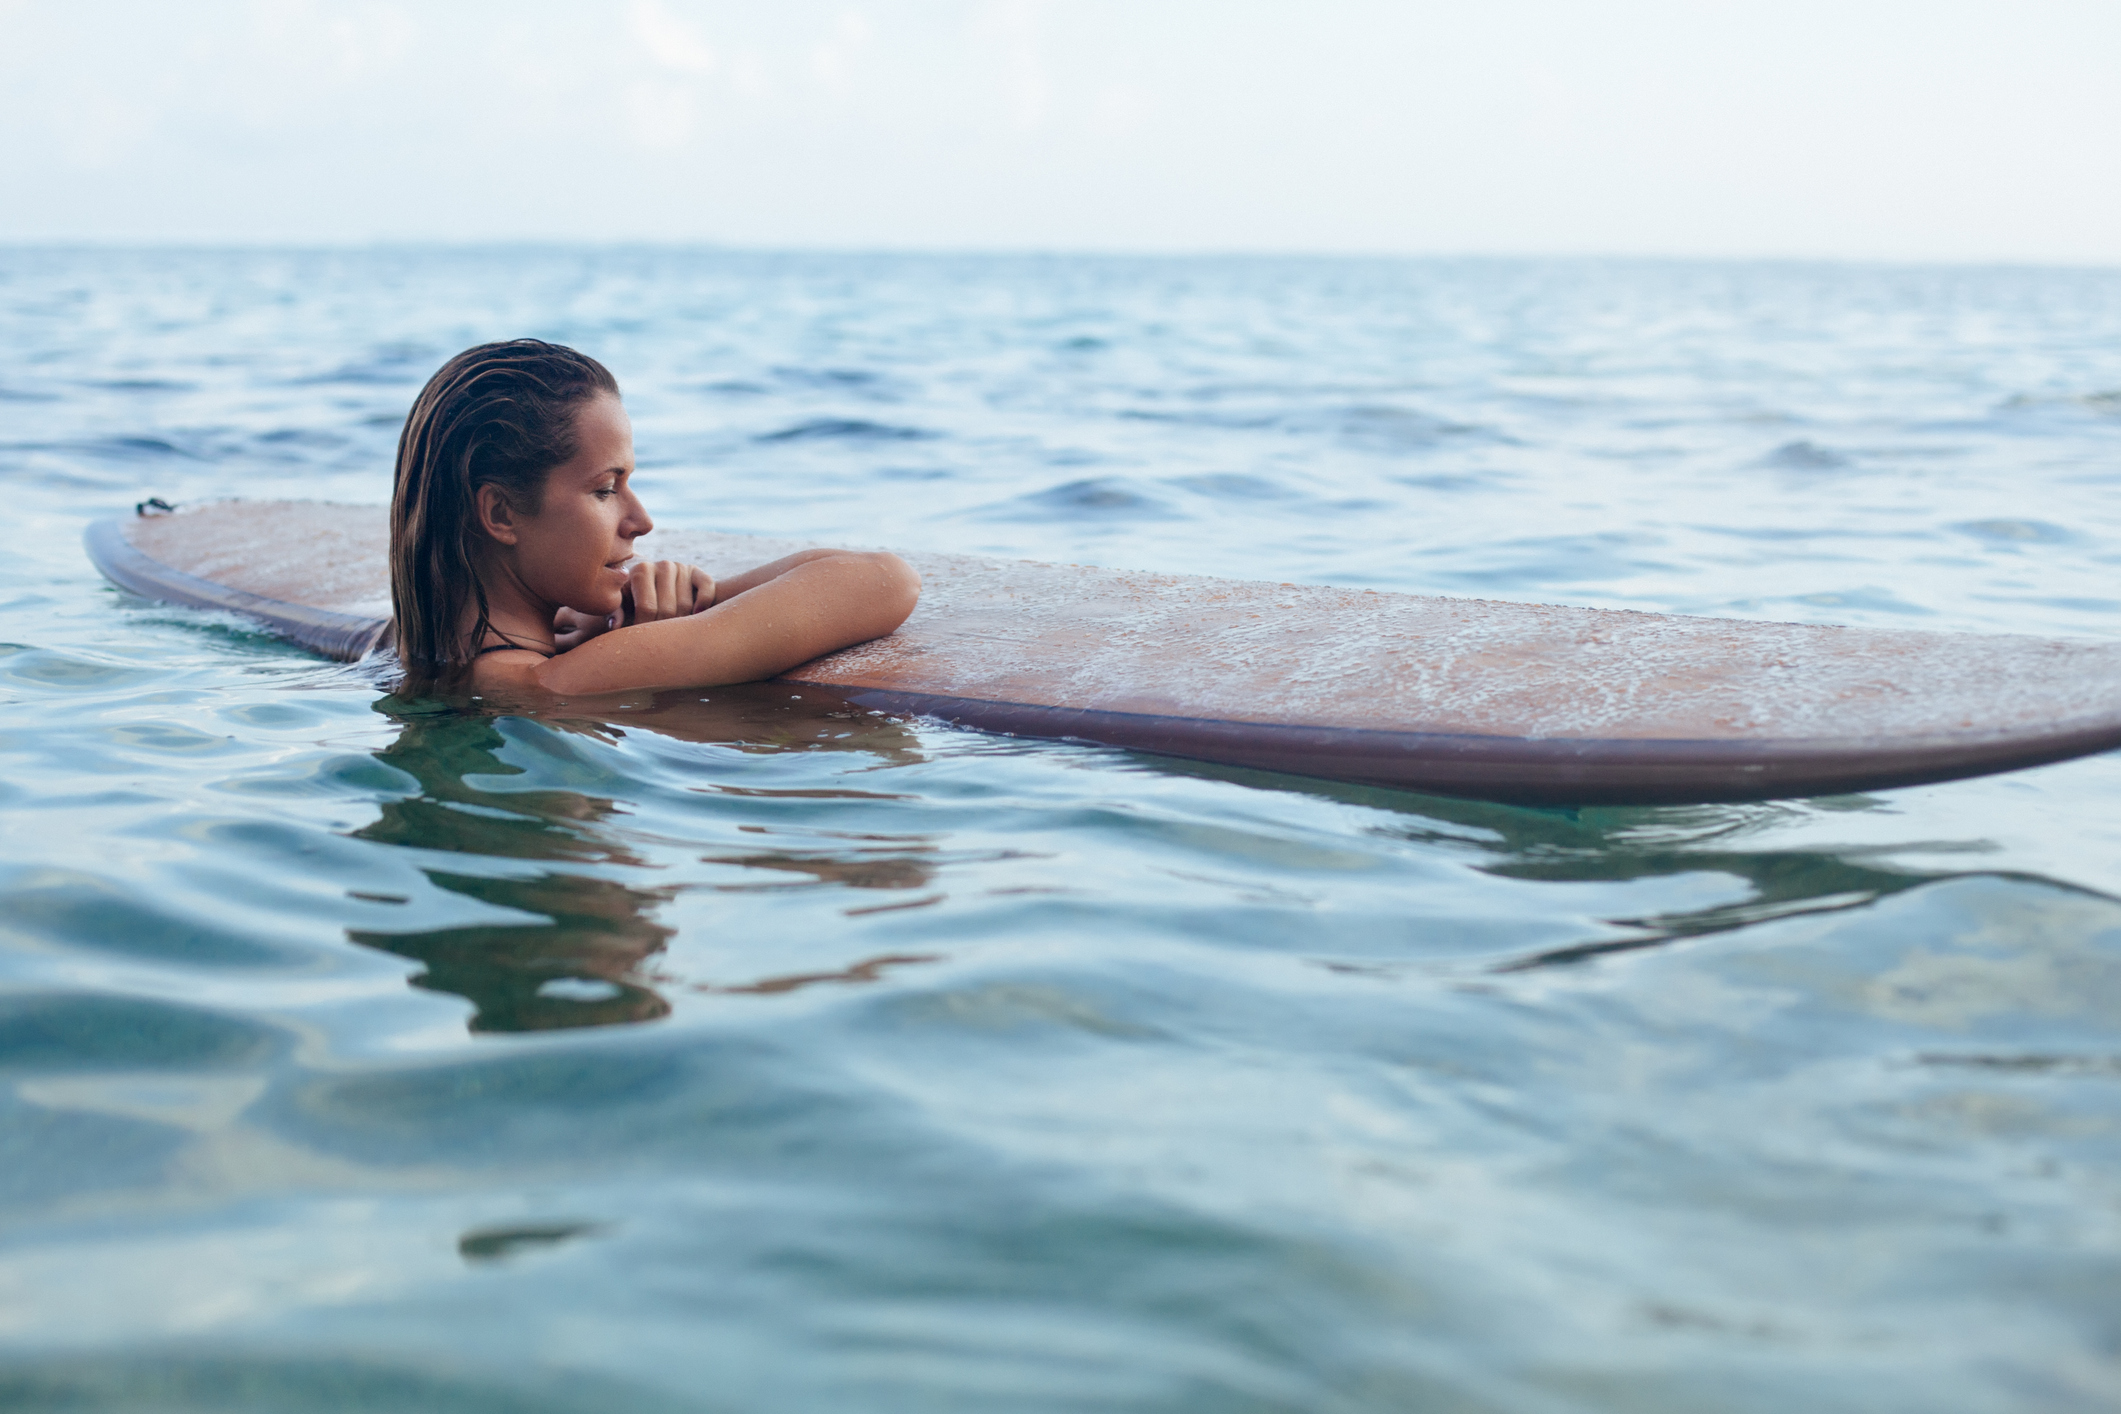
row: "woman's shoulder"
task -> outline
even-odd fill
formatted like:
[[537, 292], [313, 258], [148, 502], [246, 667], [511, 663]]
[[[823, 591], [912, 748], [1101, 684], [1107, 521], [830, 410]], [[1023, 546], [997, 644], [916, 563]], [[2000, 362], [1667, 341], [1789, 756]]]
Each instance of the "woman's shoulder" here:
[[535, 673], [555, 654], [542, 648], [503, 641], [489, 643], [474, 651], [466, 676], [470, 689], [483, 694], [498, 690], [513, 690], [536, 686]]

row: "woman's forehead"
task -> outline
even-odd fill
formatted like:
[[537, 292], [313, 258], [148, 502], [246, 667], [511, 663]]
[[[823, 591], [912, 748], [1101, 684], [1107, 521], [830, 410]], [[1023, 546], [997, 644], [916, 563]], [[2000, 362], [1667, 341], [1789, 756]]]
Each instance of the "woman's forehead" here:
[[630, 420], [616, 398], [600, 396], [583, 405], [577, 415], [576, 432], [578, 452], [571, 465], [588, 474], [597, 474], [617, 466], [630, 467], [633, 459]]

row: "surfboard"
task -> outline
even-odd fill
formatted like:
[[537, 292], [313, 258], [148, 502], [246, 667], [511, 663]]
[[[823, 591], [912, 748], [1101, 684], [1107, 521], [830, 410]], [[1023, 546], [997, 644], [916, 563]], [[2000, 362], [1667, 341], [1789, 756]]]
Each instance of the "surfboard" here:
[[[956, 555], [911, 553], [925, 584], [917, 611], [896, 634], [801, 665], [782, 680], [829, 689], [858, 707], [922, 715], [995, 732], [1095, 743], [1233, 766], [1507, 802], [1560, 805], [1741, 801], [1874, 790], [2028, 767], [2121, 746], [2121, 642], [1823, 627], [1218, 579]], [[381, 507], [238, 501], [100, 520], [85, 535], [90, 556], [109, 579], [144, 598], [245, 613], [288, 639], [341, 660], [388, 646], [387, 514]], [[719, 578], [803, 547], [803, 542], [658, 529], [652, 552], [697, 563]]]

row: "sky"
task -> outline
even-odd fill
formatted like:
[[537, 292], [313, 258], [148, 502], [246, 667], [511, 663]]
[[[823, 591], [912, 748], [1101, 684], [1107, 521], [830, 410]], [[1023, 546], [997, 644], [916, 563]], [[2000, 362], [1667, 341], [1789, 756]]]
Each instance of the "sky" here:
[[2121, 264], [2121, 0], [1452, 0], [876, 0], [611, 0], [607, 3], [469, 0], [0, 0], [0, 242], [284, 243], [575, 241], [869, 249], [1609, 255]]

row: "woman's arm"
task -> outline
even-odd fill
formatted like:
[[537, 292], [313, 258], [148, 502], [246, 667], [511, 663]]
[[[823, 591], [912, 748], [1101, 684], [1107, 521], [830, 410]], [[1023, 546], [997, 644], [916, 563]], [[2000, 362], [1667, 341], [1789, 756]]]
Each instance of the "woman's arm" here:
[[903, 560], [887, 552], [805, 551], [719, 583], [716, 603], [705, 611], [609, 631], [540, 664], [530, 676], [545, 691], [574, 696], [649, 688], [702, 687], [766, 679], [826, 653], [890, 633], [911, 613], [919, 594], [920, 578]]
[[630, 580], [620, 612], [602, 618], [564, 607], [556, 612], [554, 623], [556, 648], [565, 653], [614, 628], [695, 613], [771, 581], [799, 565], [825, 557], [851, 553], [823, 548], [797, 552], [718, 582], [696, 566], [672, 561], [637, 562], [630, 571]]
[[648, 623], [704, 611], [717, 600], [717, 584], [704, 570], [684, 562], [639, 560], [631, 565], [618, 612], [601, 616], [564, 606], [556, 610], [552, 624], [555, 649], [563, 654], [610, 630], [632, 624]]
[[724, 602], [777, 578], [800, 565], [826, 557], [856, 553], [823, 548], [800, 551], [715, 583], [715, 603]]

